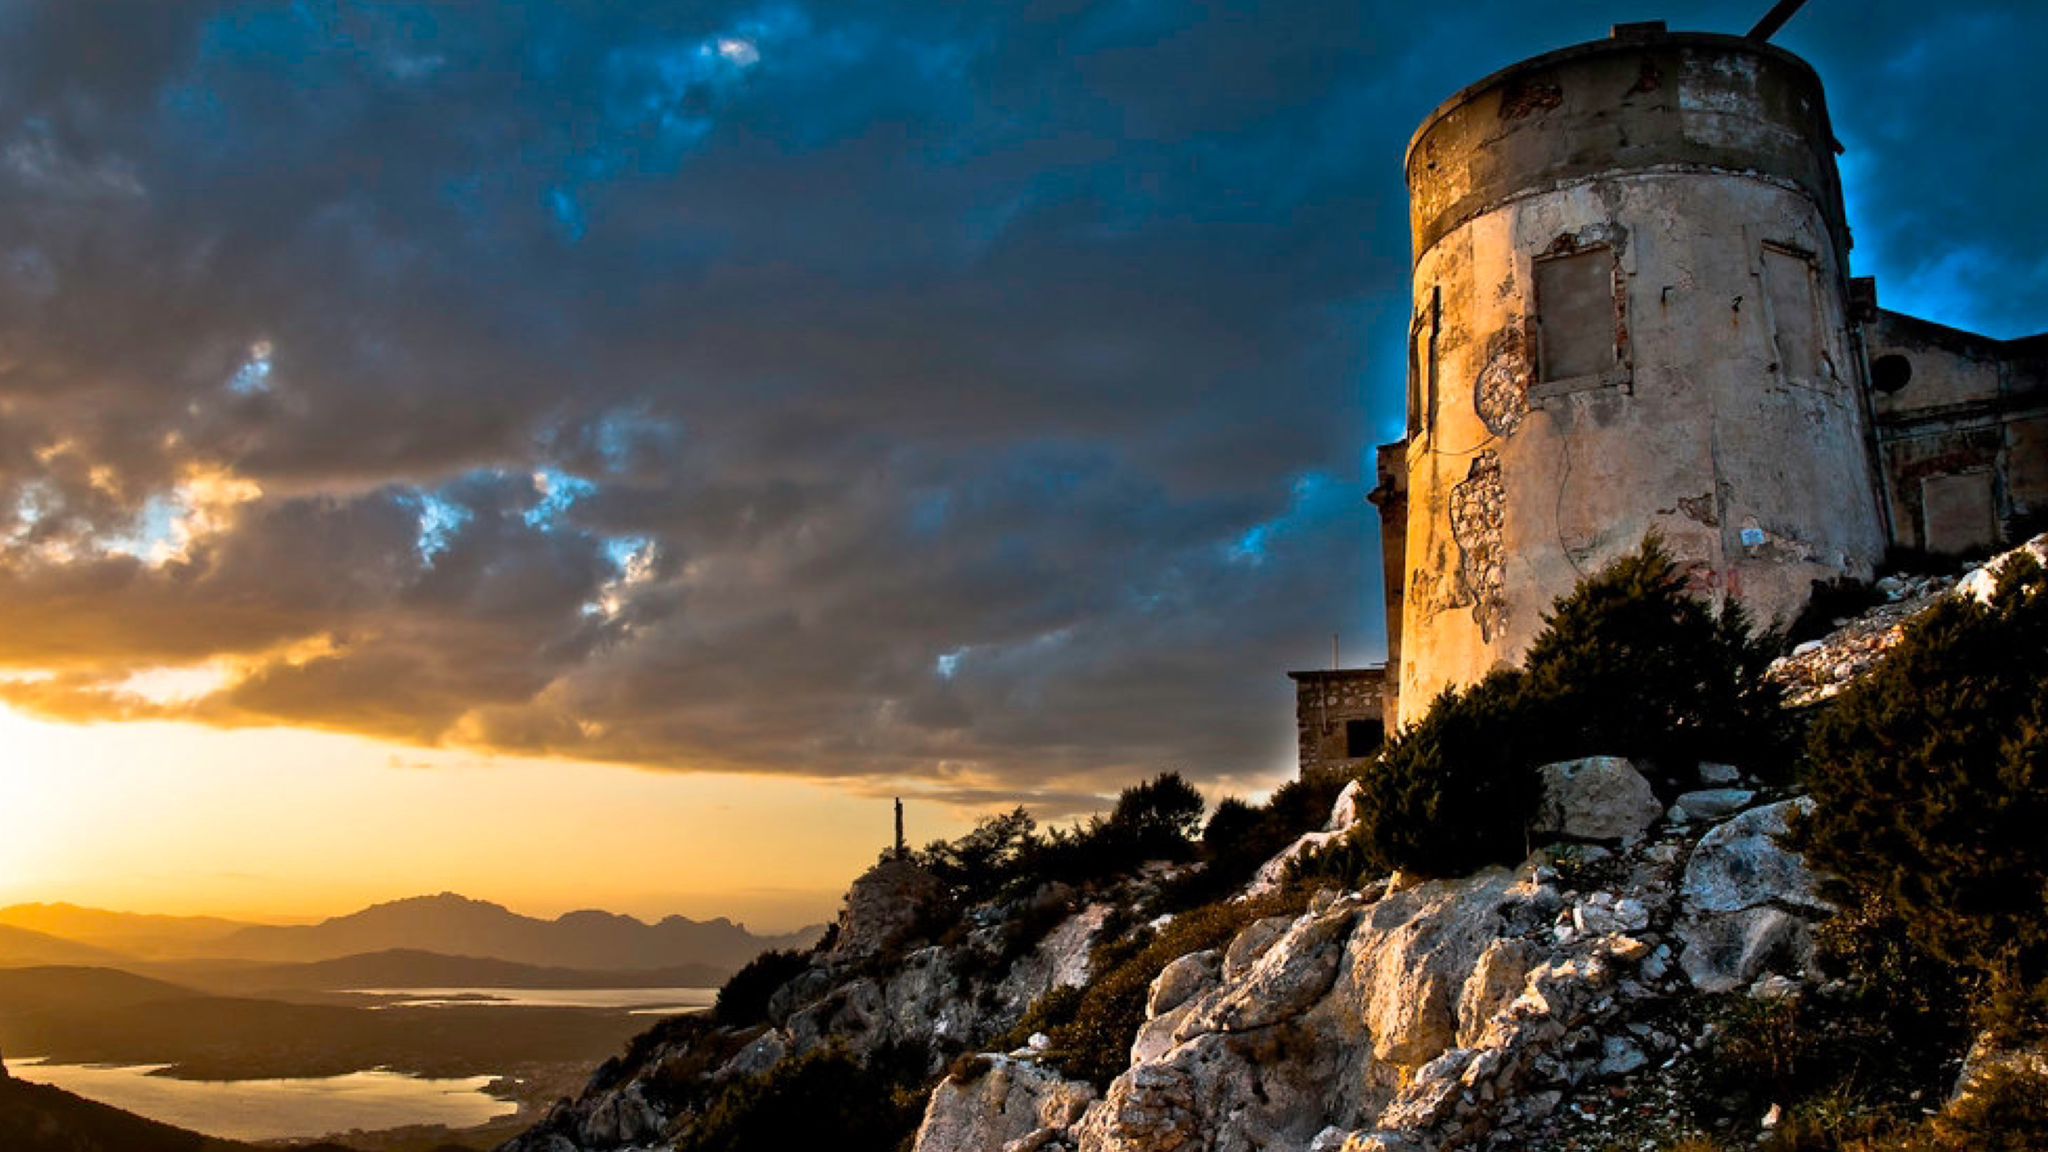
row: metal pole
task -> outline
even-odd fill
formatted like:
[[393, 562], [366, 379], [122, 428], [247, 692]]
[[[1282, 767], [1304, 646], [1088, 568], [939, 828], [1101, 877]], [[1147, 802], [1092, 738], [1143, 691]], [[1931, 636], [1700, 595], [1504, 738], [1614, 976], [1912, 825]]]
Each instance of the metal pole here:
[[1746, 38], [1760, 42], [1768, 42], [1803, 6], [1806, 0], [1779, 0], [1748, 34]]

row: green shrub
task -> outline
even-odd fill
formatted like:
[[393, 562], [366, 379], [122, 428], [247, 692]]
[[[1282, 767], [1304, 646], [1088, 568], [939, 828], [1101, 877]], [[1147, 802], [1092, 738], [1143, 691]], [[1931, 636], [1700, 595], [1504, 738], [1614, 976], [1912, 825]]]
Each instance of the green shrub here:
[[923, 1075], [922, 1054], [884, 1049], [870, 1055], [865, 1063], [835, 1050], [824, 1050], [778, 1064], [769, 1072], [726, 1088], [674, 1143], [678, 1152], [787, 1152], [791, 1149], [828, 1147], [855, 1152], [895, 1152], [917, 1127], [929, 1078]]
[[1528, 734], [1534, 723], [1524, 673], [1503, 669], [1463, 692], [1447, 692], [1363, 775], [1357, 827], [1336, 850], [1302, 866], [1303, 873], [1330, 874], [1332, 862], [1339, 862], [1352, 882], [1400, 868], [1431, 876], [1461, 875], [1488, 864], [1518, 861], [1529, 849], [1527, 829], [1542, 795]]
[[1531, 750], [1548, 761], [1594, 754], [1620, 755], [1690, 766], [1701, 759], [1736, 760], [1756, 771], [1766, 771], [1786, 754], [1780, 693], [1763, 674], [1780, 647], [1774, 636], [1753, 636], [1742, 606], [1732, 601], [1719, 613], [1687, 592], [1687, 579], [1653, 535], [1633, 554], [1613, 562], [1556, 603], [1525, 657], [1525, 735]]
[[1185, 861], [1195, 856], [1205, 803], [1200, 793], [1177, 773], [1168, 772], [1124, 790], [1108, 818], [1097, 817], [1069, 829], [1050, 828], [1023, 866], [1034, 879], [1084, 885], [1130, 874], [1143, 864], [1154, 860]]
[[718, 993], [713, 1013], [720, 1024], [731, 1027], [741, 1027], [767, 1020], [769, 1002], [774, 993], [790, 980], [808, 968], [808, 954], [792, 950], [769, 950], [758, 955], [727, 980]]
[[2048, 716], [2048, 574], [2024, 554], [2007, 565], [1990, 606], [1956, 596], [1924, 612], [1877, 670], [1840, 696], [1812, 728], [1807, 782], [1816, 807], [1794, 829], [1797, 842], [1816, 864], [1842, 877], [1847, 887], [1895, 908], [1917, 943], [1943, 960], [2033, 988], [2048, 974]]
[[917, 862], [948, 888], [957, 901], [969, 905], [995, 896], [1023, 876], [1041, 845], [1035, 821], [1021, 805], [1009, 812], [983, 819], [973, 830], [952, 842], [937, 841], [916, 855]]
[[1232, 796], [1220, 801], [1203, 829], [1200, 848], [1201, 869], [1186, 873], [1169, 884], [1152, 907], [1158, 912], [1176, 912], [1210, 903], [1242, 888], [1264, 863], [1304, 834], [1324, 827], [1345, 781], [1321, 777], [1289, 781], [1276, 790], [1265, 805], [1256, 807]]
[[1301, 864], [1300, 874], [1331, 876], [1352, 884], [1396, 868], [1434, 876], [1464, 874], [1484, 865], [1518, 861], [1529, 849], [1527, 830], [1541, 797], [1536, 765], [1601, 753], [1689, 765], [1700, 758], [1735, 759], [1760, 770], [1783, 758], [1786, 739], [1778, 692], [1763, 677], [1776, 646], [1770, 638], [1753, 638], [1738, 606], [1718, 613], [1687, 593], [1685, 578], [1654, 536], [1559, 599], [1530, 647], [1523, 669], [1500, 669], [1463, 691], [1447, 690], [1363, 772], [1359, 827]]

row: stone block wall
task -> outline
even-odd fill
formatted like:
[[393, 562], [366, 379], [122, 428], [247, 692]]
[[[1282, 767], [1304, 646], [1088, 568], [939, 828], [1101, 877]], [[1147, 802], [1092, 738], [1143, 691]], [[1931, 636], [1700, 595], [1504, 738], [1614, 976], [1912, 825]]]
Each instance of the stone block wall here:
[[1288, 672], [1296, 686], [1300, 776], [1305, 779], [1322, 775], [1343, 774], [1375, 756], [1392, 724], [1393, 708], [1385, 666], [1362, 668]]

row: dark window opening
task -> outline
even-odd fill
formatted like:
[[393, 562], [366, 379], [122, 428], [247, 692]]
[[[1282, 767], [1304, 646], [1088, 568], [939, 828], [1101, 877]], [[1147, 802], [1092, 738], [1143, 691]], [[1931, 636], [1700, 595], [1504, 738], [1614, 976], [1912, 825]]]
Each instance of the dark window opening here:
[[1885, 394], [1896, 393], [1910, 383], [1913, 372], [1911, 363], [1906, 357], [1896, 354], [1887, 354], [1878, 357], [1871, 363], [1871, 385], [1875, 391]]
[[1346, 757], [1355, 759], [1372, 756], [1378, 752], [1384, 740], [1384, 728], [1382, 723], [1373, 720], [1353, 719], [1345, 721]]
[[1602, 375], [1617, 367], [1618, 328], [1615, 301], [1615, 273], [1613, 252], [1602, 244], [1565, 255], [1539, 259], [1534, 263], [1540, 380], [1550, 382]]
[[1417, 314], [1411, 326], [1409, 410], [1408, 415], [1408, 430], [1411, 437], [1433, 427], [1437, 387], [1437, 349], [1441, 310], [1440, 288], [1432, 287], [1427, 307]]

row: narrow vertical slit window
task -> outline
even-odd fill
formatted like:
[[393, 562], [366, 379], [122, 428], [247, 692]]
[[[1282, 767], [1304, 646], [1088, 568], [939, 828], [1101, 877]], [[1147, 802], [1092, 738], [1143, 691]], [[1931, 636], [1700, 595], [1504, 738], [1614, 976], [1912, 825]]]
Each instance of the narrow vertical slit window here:
[[1765, 243], [1761, 252], [1761, 267], [1770, 314], [1777, 370], [1784, 380], [1818, 387], [1834, 377], [1823, 339], [1815, 266], [1811, 255], [1786, 246]]
[[1540, 258], [1534, 262], [1540, 382], [1549, 383], [1603, 377], [1618, 367], [1618, 320], [1615, 299], [1615, 259], [1611, 248], [1600, 244], [1563, 255]]
[[1408, 430], [1411, 437], [1428, 431], [1434, 424], [1437, 386], [1437, 348], [1441, 309], [1440, 287], [1432, 287], [1428, 301], [1418, 312], [1411, 325], [1410, 380], [1408, 415]]

